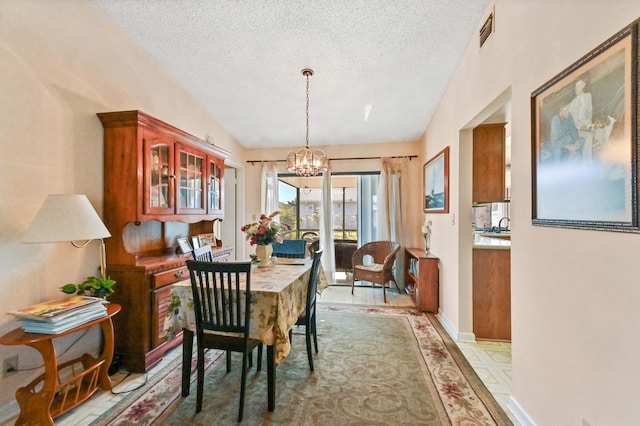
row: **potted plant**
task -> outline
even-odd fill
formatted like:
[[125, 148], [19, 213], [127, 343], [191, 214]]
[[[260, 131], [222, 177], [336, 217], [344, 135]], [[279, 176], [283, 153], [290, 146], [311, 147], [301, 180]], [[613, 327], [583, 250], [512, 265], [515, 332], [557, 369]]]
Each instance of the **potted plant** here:
[[85, 295], [94, 297], [105, 298], [113, 294], [116, 281], [106, 277], [102, 277], [98, 278], [93, 276], [89, 276], [82, 283], [78, 284], [69, 283], [59, 288], [60, 290], [67, 294], [72, 294]]

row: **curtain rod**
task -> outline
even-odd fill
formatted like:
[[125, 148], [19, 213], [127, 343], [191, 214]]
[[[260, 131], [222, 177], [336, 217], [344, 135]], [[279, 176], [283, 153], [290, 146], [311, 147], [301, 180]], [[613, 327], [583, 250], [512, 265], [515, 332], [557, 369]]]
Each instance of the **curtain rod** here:
[[[355, 157], [333, 158], [329, 158], [329, 161], [354, 160], [362, 160], [379, 159], [383, 158], [379, 156], [377, 157]], [[272, 162], [286, 162], [287, 160], [278, 159], [276, 160], [247, 160], [247, 163], [254, 165], [255, 163]], [[410, 160], [419, 156], [415, 155], [406, 155], [404, 156], [392, 156], [389, 158], [409, 158]]]

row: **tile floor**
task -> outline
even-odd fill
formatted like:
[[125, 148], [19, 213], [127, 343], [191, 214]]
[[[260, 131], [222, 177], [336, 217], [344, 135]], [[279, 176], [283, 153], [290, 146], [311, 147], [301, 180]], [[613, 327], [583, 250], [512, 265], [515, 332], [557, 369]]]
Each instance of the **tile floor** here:
[[[515, 424], [518, 424], [508, 410], [507, 405], [511, 389], [511, 343], [483, 341], [477, 342], [457, 342], [460, 349], [494, 397], [507, 413]], [[110, 378], [117, 384], [111, 392], [98, 390], [90, 400], [66, 414], [56, 419], [56, 426], [69, 426], [88, 425], [110, 407], [124, 397], [127, 393], [113, 394], [117, 392], [125, 392], [136, 388], [145, 382], [145, 374], [133, 374], [128, 377], [123, 373], [117, 373]], [[351, 295], [351, 286], [346, 285], [331, 286], [317, 299], [321, 302], [350, 303], [370, 305], [384, 305], [382, 290], [379, 286], [373, 289], [369, 287], [356, 287], [353, 295]], [[394, 306], [412, 306], [411, 300], [407, 294], [399, 294], [396, 289], [387, 290], [387, 305]], [[167, 352], [161, 362], [146, 374], [150, 377], [175, 358], [181, 356], [181, 346]]]

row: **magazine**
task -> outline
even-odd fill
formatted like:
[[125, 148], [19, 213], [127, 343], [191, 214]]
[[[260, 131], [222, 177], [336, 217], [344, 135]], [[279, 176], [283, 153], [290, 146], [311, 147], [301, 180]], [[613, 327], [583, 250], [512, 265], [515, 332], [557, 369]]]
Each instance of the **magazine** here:
[[45, 302], [15, 311], [9, 311], [8, 313], [18, 317], [24, 318], [41, 319], [52, 318], [58, 315], [69, 313], [78, 309], [92, 304], [104, 302], [104, 299], [86, 296], [73, 296], [71, 298]]
[[97, 303], [83, 308], [76, 311], [71, 315], [65, 315], [66, 319], [59, 321], [49, 321], [45, 319], [39, 319], [19, 318], [18, 320], [22, 325], [25, 332], [49, 334], [58, 334], [99, 318], [107, 316], [107, 310], [104, 304]]

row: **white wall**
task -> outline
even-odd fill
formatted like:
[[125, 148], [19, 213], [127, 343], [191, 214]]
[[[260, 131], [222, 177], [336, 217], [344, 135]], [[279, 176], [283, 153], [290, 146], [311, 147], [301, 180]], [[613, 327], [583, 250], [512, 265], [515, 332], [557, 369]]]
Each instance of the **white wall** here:
[[[68, 243], [27, 245], [18, 242], [48, 193], [85, 193], [98, 212], [102, 214], [103, 184], [103, 130], [96, 112], [140, 109], [202, 138], [210, 136], [216, 144], [234, 153], [231, 159], [243, 163], [245, 150], [173, 82], [117, 32], [88, 1], [1, 0], [0, 6], [0, 182], [0, 306], [0, 335], [18, 326], [8, 311], [64, 296], [57, 287], [69, 282], [80, 282], [87, 276], [97, 274], [99, 244], [93, 243], [84, 249], [75, 249]], [[17, 373], [0, 382], [0, 406], [14, 400], [15, 390], [41, 373], [42, 358], [31, 348], [0, 346], [0, 361], [17, 352], [20, 369], [37, 367], [33, 371]], [[61, 352], [72, 343], [76, 336], [58, 343], [57, 348]], [[71, 353], [65, 354], [63, 360], [85, 350], [82, 345], [75, 345]], [[99, 333], [84, 341], [97, 342]]]
[[[613, 425], [635, 424], [640, 416], [637, 387], [640, 371], [636, 359], [640, 349], [637, 330], [640, 319], [640, 263], [637, 258], [640, 235], [531, 226], [531, 174], [530, 95], [540, 86], [640, 16], [640, 2], [633, 0], [602, 1], [590, 0], [496, 0], [496, 31], [481, 50], [474, 39], [428, 127], [424, 141], [427, 158], [451, 144], [451, 215], [428, 215], [434, 222], [433, 251], [441, 258], [443, 273], [441, 296], [444, 317], [461, 333], [471, 332], [468, 305], [470, 278], [470, 258], [466, 219], [470, 214], [470, 193], [469, 130], [488, 105], [507, 91], [511, 100], [512, 170], [512, 278], [512, 334], [513, 370], [512, 405], [538, 425]], [[454, 239], [437, 239], [437, 235], [457, 233]], [[459, 222], [452, 226], [452, 214], [457, 214]]]

